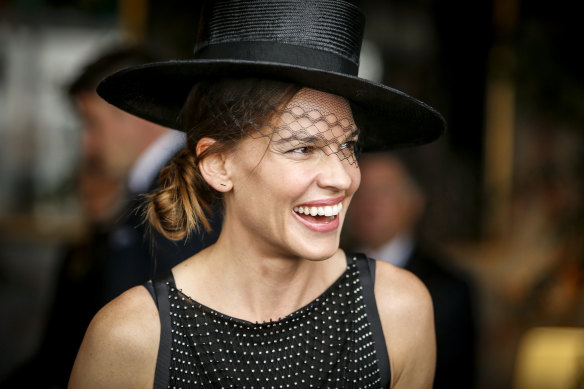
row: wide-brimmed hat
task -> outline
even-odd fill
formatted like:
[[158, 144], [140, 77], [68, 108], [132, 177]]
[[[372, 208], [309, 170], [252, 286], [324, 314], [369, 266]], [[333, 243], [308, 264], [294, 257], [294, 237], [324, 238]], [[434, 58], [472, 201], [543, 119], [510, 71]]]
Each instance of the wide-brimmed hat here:
[[202, 31], [193, 59], [159, 62], [132, 67], [111, 75], [100, 84], [97, 91], [108, 102], [130, 113], [164, 126], [182, 130], [182, 110], [192, 86], [199, 81], [228, 77], [250, 77], [282, 80], [345, 97], [350, 101], [356, 123], [361, 130], [365, 151], [391, 149], [428, 143], [436, 139], [445, 131], [445, 121], [437, 111], [424, 103], [396, 89], [358, 77], [359, 58], [365, 21], [363, 14], [354, 4], [341, 0], [215, 0], [205, 6], [201, 24]]

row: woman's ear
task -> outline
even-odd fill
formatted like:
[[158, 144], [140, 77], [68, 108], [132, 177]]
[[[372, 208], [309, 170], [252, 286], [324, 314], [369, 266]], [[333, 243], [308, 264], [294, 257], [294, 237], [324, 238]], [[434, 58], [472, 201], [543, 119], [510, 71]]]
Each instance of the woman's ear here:
[[[201, 159], [198, 163], [199, 170], [208, 184], [216, 190], [220, 192], [227, 192], [232, 189], [232, 182], [226, 168], [226, 157], [225, 153], [211, 153]], [[198, 158], [199, 156], [217, 141], [211, 138], [205, 137], [198, 141], [196, 148], [196, 154]]]

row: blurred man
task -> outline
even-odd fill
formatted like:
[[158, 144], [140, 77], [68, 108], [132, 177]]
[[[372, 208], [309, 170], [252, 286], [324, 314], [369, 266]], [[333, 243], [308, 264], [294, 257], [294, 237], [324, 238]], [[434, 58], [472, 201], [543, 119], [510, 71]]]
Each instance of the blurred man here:
[[[109, 104], [99, 97], [95, 90], [100, 81], [107, 76], [126, 67], [160, 60], [155, 55], [141, 48], [131, 47], [114, 49], [102, 55], [85, 67], [69, 86], [68, 92], [82, 120], [82, 156], [86, 164], [104, 177], [120, 180], [124, 185], [124, 191], [118, 202], [111, 202], [112, 207], [101, 216], [100, 226], [106, 230], [106, 238], [95, 247], [95, 256], [101, 258], [98, 262], [103, 273], [100, 294], [104, 304], [130, 287], [144, 282], [155, 274], [166, 271], [176, 264], [215, 241], [217, 235], [194, 236], [186, 242], [170, 242], [154, 232], [150, 234], [139, 210], [143, 194], [156, 189], [158, 173], [184, 145], [185, 139], [184, 133], [163, 127], [129, 114]], [[220, 225], [218, 219], [214, 225], [216, 233]]]
[[[155, 189], [159, 171], [184, 145], [185, 140], [184, 133], [163, 127], [129, 114], [109, 104], [99, 97], [95, 90], [100, 81], [108, 75], [126, 67], [159, 60], [154, 55], [140, 48], [119, 48], [106, 53], [87, 65], [75, 80], [71, 83], [68, 91], [83, 122], [82, 139], [82, 156], [88, 165], [103, 176], [121, 180], [124, 184], [125, 194], [110, 210], [110, 215], [103, 215], [107, 232], [105, 239], [94, 249], [99, 250], [100, 264], [104, 279], [100, 295], [105, 303], [130, 287], [144, 282], [155, 274], [169, 270], [174, 265], [215, 241], [217, 235], [194, 236], [186, 242], [169, 242], [154, 231], [150, 232], [142, 221], [142, 214], [139, 209], [143, 194]], [[214, 231], [218, 232], [220, 225], [217, 219]]]
[[91, 319], [101, 307], [127, 289], [145, 282], [156, 274], [168, 271], [173, 266], [211, 244], [217, 239], [221, 224], [220, 215], [212, 220], [213, 233], [196, 234], [185, 241], [169, 242], [143, 222], [140, 207], [142, 195], [156, 188], [158, 173], [184, 145], [185, 139], [184, 133], [162, 127], [129, 114], [109, 104], [99, 97], [95, 91], [100, 81], [107, 76], [126, 67], [154, 61], [159, 59], [141, 48], [117, 48], [104, 54], [86, 66], [68, 88], [69, 95], [83, 123], [81, 138], [81, 161], [79, 175], [79, 193], [82, 207], [90, 232], [83, 241], [67, 247], [58, 278], [55, 296], [39, 351], [35, 357], [12, 374], [1, 386], [20, 387], [65, 388], [77, 351]]
[[359, 162], [362, 178], [360, 187], [353, 199], [349, 212], [347, 225], [352, 251], [367, 253], [369, 257], [389, 262], [397, 266], [410, 270], [424, 282], [431, 293], [434, 303], [437, 344], [437, 364], [434, 388], [443, 389], [473, 389], [475, 372], [475, 323], [470, 285], [464, 277], [447, 268], [445, 261], [433, 251], [425, 250], [417, 239], [416, 228], [424, 213], [425, 201], [423, 192], [403, 162], [394, 155], [381, 153], [364, 155]]

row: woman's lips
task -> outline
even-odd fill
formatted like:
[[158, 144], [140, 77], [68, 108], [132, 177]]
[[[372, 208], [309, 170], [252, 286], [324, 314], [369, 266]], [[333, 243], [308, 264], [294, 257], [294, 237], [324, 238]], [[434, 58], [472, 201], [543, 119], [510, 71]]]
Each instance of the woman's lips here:
[[328, 200], [326, 201], [314, 202], [309, 204], [305, 204], [294, 208], [293, 214], [297, 219], [308, 228], [314, 231], [321, 232], [327, 232], [336, 230], [339, 226], [339, 215], [342, 211], [343, 207], [342, 202], [341, 204], [342, 199], [333, 199], [333, 201]]

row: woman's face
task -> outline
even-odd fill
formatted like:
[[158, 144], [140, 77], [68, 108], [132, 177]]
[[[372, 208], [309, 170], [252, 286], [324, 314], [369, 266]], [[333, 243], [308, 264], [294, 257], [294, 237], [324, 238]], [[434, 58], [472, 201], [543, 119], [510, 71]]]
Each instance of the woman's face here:
[[339, 246], [340, 232], [348, 205], [360, 182], [360, 173], [353, 151], [358, 135], [349, 104], [344, 98], [310, 89], [302, 89], [277, 116], [272, 124], [272, 136], [246, 137], [229, 156], [227, 162], [231, 169], [233, 189], [225, 196], [226, 215], [224, 228], [238, 234], [267, 255], [304, 258], [314, 260], [326, 259], [335, 253]]

